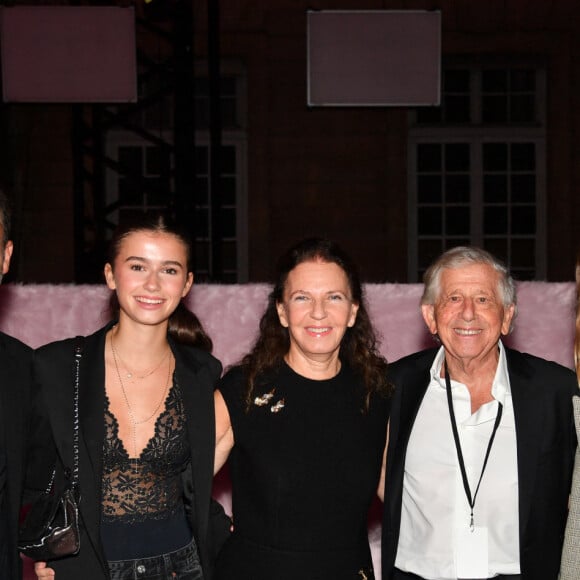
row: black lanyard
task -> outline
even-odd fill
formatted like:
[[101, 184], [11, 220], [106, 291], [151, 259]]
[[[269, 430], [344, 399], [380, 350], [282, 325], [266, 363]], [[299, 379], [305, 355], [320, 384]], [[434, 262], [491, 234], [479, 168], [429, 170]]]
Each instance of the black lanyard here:
[[465, 492], [471, 510], [470, 519], [470, 530], [474, 531], [474, 517], [473, 513], [476, 499], [490, 453], [495, 436], [501, 420], [503, 406], [498, 400], [498, 410], [493, 429], [488, 445], [478, 483], [474, 494], [472, 498], [463, 457], [455, 417], [452, 399], [450, 378], [446, 363], [444, 363], [446, 388], [447, 397], [451, 423], [455, 444]]

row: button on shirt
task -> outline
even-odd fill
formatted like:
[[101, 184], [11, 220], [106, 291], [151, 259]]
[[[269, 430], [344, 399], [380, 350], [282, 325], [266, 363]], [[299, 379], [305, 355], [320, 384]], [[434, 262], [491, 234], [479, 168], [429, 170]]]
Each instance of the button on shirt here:
[[[451, 426], [445, 381], [440, 375], [445, 353], [441, 347], [430, 370], [430, 382], [420, 407], [409, 439], [405, 462], [400, 533], [395, 566], [401, 570], [413, 573], [430, 580], [457, 579], [456, 556], [458, 537], [470, 523], [470, 508], [463, 484]], [[472, 497], [475, 493], [498, 410], [498, 401], [503, 404], [503, 414], [476, 499], [474, 510], [474, 526], [488, 528], [489, 578], [499, 574], [519, 574], [519, 538], [517, 453], [514, 414], [504, 347], [499, 343], [500, 356], [492, 387], [493, 401], [484, 404], [472, 415], [470, 393], [465, 385], [451, 380], [452, 398], [463, 456]]]

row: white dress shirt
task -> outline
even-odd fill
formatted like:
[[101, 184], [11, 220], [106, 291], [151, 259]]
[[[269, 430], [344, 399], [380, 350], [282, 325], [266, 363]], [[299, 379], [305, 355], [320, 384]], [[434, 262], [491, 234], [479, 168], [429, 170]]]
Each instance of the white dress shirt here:
[[[440, 376], [445, 352], [441, 347], [430, 370], [431, 379], [413, 426], [408, 445], [405, 462], [400, 533], [395, 566], [400, 569], [431, 580], [457, 579], [457, 561], [460, 538], [469, 527], [471, 511], [462, 480], [450, 419], [445, 380]], [[476, 499], [473, 513], [475, 526], [487, 528], [488, 540], [488, 570], [485, 579], [500, 574], [520, 574], [519, 555], [518, 491], [517, 452], [514, 414], [505, 351], [500, 342], [500, 356], [492, 387], [493, 401], [484, 404], [472, 415], [470, 395], [465, 385], [451, 380], [452, 398], [458, 432], [472, 498], [475, 493], [500, 402], [503, 406], [503, 412]]]

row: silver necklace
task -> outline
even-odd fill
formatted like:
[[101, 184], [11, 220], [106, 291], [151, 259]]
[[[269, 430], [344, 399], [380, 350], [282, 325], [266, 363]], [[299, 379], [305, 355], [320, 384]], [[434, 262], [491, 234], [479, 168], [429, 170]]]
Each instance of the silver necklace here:
[[114, 345], [113, 336], [111, 332], [110, 339], [111, 351], [118, 380], [121, 387], [122, 394], [127, 408], [131, 424], [131, 426], [134, 460], [135, 465], [134, 468], [136, 472], [136, 465], [138, 458], [136, 440], [136, 426], [146, 423], [152, 419], [158, 412], [162, 404], [165, 400], [169, 388], [171, 373], [171, 360], [169, 360], [166, 384], [160, 399], [152, 413], [144, 419], [137, 421], [129, 401], [120, 372], [117, 356], [118, 356]]

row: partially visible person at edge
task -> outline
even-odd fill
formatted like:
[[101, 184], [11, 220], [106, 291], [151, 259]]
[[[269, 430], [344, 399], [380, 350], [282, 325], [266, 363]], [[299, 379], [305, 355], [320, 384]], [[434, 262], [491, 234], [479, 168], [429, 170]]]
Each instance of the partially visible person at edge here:
[[[0, 332], [0, 577], [9, 579], [22, 577], [21, 564], [17, 548], [17, 533], [25, 469], [25, 444], [29, 426], [30, 394], [30, 371], [32, 350], [21, 342]], [[0, 280], [8, 272], [14, 244], [10, 239], [11, 231], [11, 214], [9, 201], [4, 191], [0, 190]]]
[[392, 364], [388, 376], [395, 387], [390, 423], [383, 525], [382, 566], [384, 580], [421, 579], [486, 579], [556, 580], [558, 576], [576, 441], [572, 409], [572, 395], [577, 389], [575, 374], [567, 367], [504, 347], [500, 336], [509, 334], [516, 312], [516, 287], [505, 266], [488, 252], [475, 247], [456, 247], [444, 253], [425, 272], [421, 310], [428, 329], [442, 346], [412, 355]]
[[576, 317], [575, 332], [574, 355], [574, 359], [578, 383], [580, 386], [580, 250], [579, 250], [576, 263]]
[[[81, 547], [77, 555], [34, 565], [38, 578], [55, 578], [59, 580], [152, 579], [211, 580], [213, 557], [229, 532], [229, 520], [211, 498], [215, 443], [213, 392], [222, 365], [209, 354], [212, 344], [196, 316], [181, 303], [193, 285], [193, 275], [189, 267], [191, 249], [185, 236], [161, 216], [147, 217], [120, 228], [113, 237], [109, 260], [104, 269], [105, 280], [112, 292], [113, 321], [85, 339], [80, 371], [80, 499]], [[57, 460], [57, 483], [63, 480], [63, 468], [72, 465], [72, 374], [74, 338], [44, 346], [35, 353], [34, 371], [40, 394], [37, 408], [40, 415], [36, 444], [51, 441], [50, 426], [55, 448], [44, 452], [47, 460], [34, 465], [32, 482], [37, 490], [45, 487], [55, 455]]]
[[219, 384], [215, 396], [217, 431], [216, 470], [229, 458], [233, 492], [234, 532], [218, 557], [215, 580], [345, 580], [374, 578], [367, 529], [368, 509], [380, 483], [389, 407], [386, 360], [380, 355], [355, 266], [334, 242], [316, 238], [300, 242], [280, 258], [275, 284], [260, 322], [258, 341], [238, 366], [230, 370]]
[[[563, 547], [560, 574], [560, 580], [578, 580], [580, 576], [580, 447], [576, 452], [569, 509]], [[580, 387], [580, 249], [576, 261], [576, 315], [575, 326], [574, 359], [578, 383]], [[580, 438], [580, 391], [577, 392], [573, 400], [576, 431]]]

